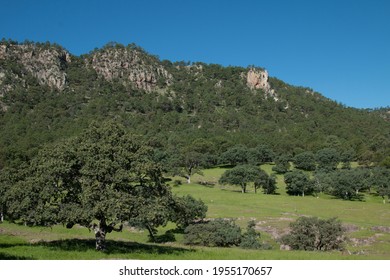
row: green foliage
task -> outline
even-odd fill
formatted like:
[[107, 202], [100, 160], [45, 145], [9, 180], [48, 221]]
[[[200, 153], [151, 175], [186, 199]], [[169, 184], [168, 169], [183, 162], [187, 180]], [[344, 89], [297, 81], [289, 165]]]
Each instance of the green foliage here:
[[277, 157], [276, 156], [275, 162], [275, 166], [271, 169], [274, 171], [278, 174], [282, 174], [287, 173], [290, 167], [289, 157], [285, 155], [281, 155]]
[[284, 179], [285, 182], [287, 186], [286, 188], [287, 192], [287, 194], [292, 195], [300, 195], [304, 196], [307, 195], [312, 194], [314, 189], [313, 188], [314, 183], [306, 174], [301, 171], [293, 171], [285, 174]]
[[373, 173], [371, 178], [371, 182], [372, 184], [375, 188], [378, 194], [382, 197], [383, 201], [383, 203], [386, 203], [385, 197], [387, 196], [388, 199], [390, 199], [390, 170], [386, 168], [382, 167], [378, 167], [373, 170]]
[[31, 225], [50, 225], [61, 223], [70, 228], [76, 223], [94, 230], [97, 243], [97, 249], [104, 250], [105, 235], [113, 230], [120, 230], [125, 221], [136, 221], [153, 232], [157, 226], [165, 225], [168, 220], [171, 195], [169, 188], [164, 184], [161, 169], [153, 160], [153, 150], [129, 134], [120, 126], [113, 122], [108, 122], [101, 125], [95, 123], [78, 137], [46, 148], [41, 151], [26, 170], [20, 170], [24, 173], [7, 192], [6, 210], [11, 220], [18, 220]]
[[323, 220], [316, 217], [300, 217], [298, 220], [290, 224], [291, 232], [283, 237], [281, 241], [285, 244], [290, 246], [294, 250], [319, 251], [342, 250], [345, 239], [344, 235], [345, 231], [342, 226], [341, 222], [334, 218], [327, 219]]
[[303, 152], [295, 156], [293, 161], [294, 163], [295, 168], [296, 168], [308, 171], [312, 171], [316, 169], [316, 167], [315, 154], [309, 151], [307, 152]]
[[262, 248], [262, 244], [259, 242], [260, 234], [261, 233], [256, 232], [255, 227], [256, 223], [252, 220], [248, 222], [248, 223], [246, 232], [242, 235], [240, 246], [241, 248], [248, 249], [258, 249]]
[[338, 164], [340, 160], [339, 154], [335, 149], [331, 148], [326, 148], [319, 150], [316, 155], [316, 157], [318, 164], [318, 169], [327, 172], [329, 172], [336, 169]]
[[230, 148], [221, 155], [220, 159], [220, 163], [224, 164], [228, 164], [233, 166], [247, 164], [249, 160], [250, 152], [245, 146], [241, 145], [240, 145], [235, 146]]
[[170, 220], [175, 223], [179, 228], [183, 229], [195, 222], [197, 222], [205, 218], [208, 208], [206, 204], [202, 200], [198, 200], [189, 195], [182, 197], [174, 196], [174, 202], [172, 208]]
[[273, 175], [268, 175], [265, 171], [261, 170], [260, 171], [260, 172], [255, 179], [254, 184], [255, 192], [257, 192], [257, 190], [260, 186], [263, 190], [263, 193], [266, 194], [275, 194], [276, 192], [277, 187], [276, 182], [276, 177]]
[[390, 156], [387, 156], [387, 157], [383, 159], [380, 163], [380, 166], [382, 166], [386, 168], [390, 169]]
[[[81, 57], [71, 56], [71, 60], [59, 65], [67, 76], [66, 86], [61, 92], [43, 85], [27, 71], [21, 61], [15, 58], [0, 60], [0, 70], [5, 73], [0, 90], [11, 87], [0, 99], [0, 130], [5, 133], [0, 134], [0, 167], [17, 167], [23, 162], [31, 160], [45, 144], [80, 134], [93, 120], [100, 121], [114, 119], [122, 123], [131, 131], [146, 138], [154, 137], [160, 139], [163, 150], [178, 154], [196, 145], [193, 151], [204, 155], [202, 167], [214, 166], [219, 158], [222, 164], [261, 164], [274, 159], [277, 164], [275, 171], [282, 173], [289, 169], [278, 161], [274, 155], [284, 155], [293, 151], [318, 151], [324, 148], [338, 150], [347, 169], [349, 157], [342, 154], [351, 149], [354, 158], [369, 166], [372, 162], [385, 164], [390, 152], [389, 139], [390, 123], [385, 120], [386, 110], [371, 111], [347, 108], [325, 98], [311, 89], [291, 86], [275, 78], [268, 79], [279, 101], [267, 97], [263, 90], [250, 90], [242, 74], [247, 72], [248, 68], [201, 63], [174, 63], [160, 60], [134, 44], [126, 46], [113, 42], [100, 49]], [[172, 81], [168, 86], [161, 78], [157, 78], [156, 92], [147, 92], [124, 84], [122, 79], [107, 81], [96, 73], [90, 64], [94, 55], [106, 54], [113, 50], [123, 50], [136, 53], [141, 63], [154, 69], [163, 66], [172, 77]], [[64, 50], [56, 44], [25, 42], [26, 47], [34, 48], [36, 52], [53, 48]], [[227, 157], [223, 154], [235, 146], [245, 147], [248, 152], [243, 151]], [[20, 44], [10, 40], [3, 40], [0, 44], [7, 46]], [[326, 165], [322, 167], [333, 169], [334, 165]]]
[[328, 174], [330, 181], [331, 186], [328, 188], [328, 192], [337, 197], [347, 200], [362, 200], [362, 196], [361, 191], [367, 190], [370, 186], [371, 182], [369, 169], [361, 168], [354, 168], [356, 169], [344, 170], [339, 170]]
[[273, 150], [266, 145], [258, 145], [257, 147], [250, 149], [249, 150], [249, 162], [254, 165], [263, 164], [268, 162], [272, 162], [274, 157], [274, 153]]
[[175, 176], [179, 176], [183, 177], [187, 179], [187, 183], [191, 183], [191, 176], [197, 173], [201, 173], [201, 169], [205, 164], [205, 159], [204, 155], [200, 153], [189, 148], [185, 148], [180, 151], [172, 154], [168, 160], [168, 170]]
[[254, 182], [259, 179], [261, 179], [262, 175], [264, 175], [264, 172], [259, 169], [258, 167], [250, 165], [238, 165], [233, 168], [228, 170], [220, 177], [219, 182], [221, 184], [227, 184], [240, 186], [242, 190], [242, 193], [245, 193], [246, 191], [247, 184], [250, 182]]
[[238, 246], [241, 241], [241, 230], [239, 226], [235, 224], [233, 220], [216, 219], [205, 223], [194, 224], [189, 226], [185, 229], [185, 236], [184, 243], [188, 245], [197, 245], [215, 247], [223, 247]]

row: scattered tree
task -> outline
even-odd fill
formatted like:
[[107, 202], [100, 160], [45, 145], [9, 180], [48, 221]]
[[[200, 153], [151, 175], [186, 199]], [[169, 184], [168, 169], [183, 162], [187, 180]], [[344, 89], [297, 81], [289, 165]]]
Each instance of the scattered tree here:
[[315, 156], [312, 152], [308, 151], [309, 152], [303, 152], [295, 156], [293, 161], [296, 168], [308, 171], [312, 171], [316, 169], [316, 165]]
[[275, 166], [273, 166], [272, 170], [279, 174], [283, 174], [287, 172], [290, 168], [290, 164], [289, 160], [290, 160], [288, 156], [284, 155], [282, 155], [277, 157], [276, 156], [275, 162]]
[[178, 154], [173, 154], [171, 160], [170, 164], [172, 173], [175, 176], [180, 176], [186, 179], [188, 184], [192, 183], [191, 182], [191, 177], [195, 174], [202, 174], [202, 168], [204, 164], [204, 158], [203, 154], [191, 150], [185, 149]]
[[272, 149], [265, 145], [260, 145], [252, 149], [249, 149], [249, 162], [254, 165], [258, 165], [273, 161], [274, 153]]
[[323, 171], [328, 172], [335, 170], [336, 170], [338, 164], [340, 160], [339, 154], [338, 153], [335, 149], [331, 148], [326, 148], [319, 150], [316, 154], [316, 159], [318, 163], [318, 169]]
[[247, 164], [249, 159], [249, 151], [245, 146], [241, 145], [240, 145], [235, 146], [230, 148], [222, 154], [220, 158], [220, 162], [223, 164], [228, 164], [234, 166]]
[[261, 187], [262, 189], [263, 187], [263, 193], [266, 194], [275, 194], [276, 192], [277, 187], [276, 183], [276, 179], [274, 175], [269, 176], [266, 172], [260, 169], [260, 173], [258, 177], [255, 179], [254, 184], [255, 193], [257, 193], [257, 189]]
[[304, 173], [301, 171], [291, 171], [293, 172], [289, 172], [284, 175], [284, 180], [287, 186], [286, 188], [287, 192], [287, 194], [292, 195], [299, 195], [306, 196], [304, 195], [313, 193], [314, 182]]
[[335, 218], [325, 219], [320, 219], [316, 217], [300, 217], [294, 222], [290, 224], [291, 232], [288, 234], [282, 237], [281, 241], [285, 244], [289, 246], [294, 250], [321, 251], [342, 250], [345, 239], [344, 235], [345, 231], [340, 221]]
[[386, 168], [382, 167], [378, 167], [373, 170], [372, 180], [372, 184], [375, 186], [377, 194], [382, 197], [384, 205], [386, 202], [386, 195], [389, 200], [390, 198], [390, 170]]
[[332, 186], [329, 189], [330, 193], [335, 196], [347, 200], [362, 200], [363, 197], [360, 191], [368, 189], [370, 182], [370, 175], [368, 170], [363, 168], [354, 168], [356, 169], [344, 170], [340, 170], [327, 174], [330, 178]]
[[250, 165], [239, 165], [231, 169], [225, 171], [220, 178], [219, 181], [220, 184], [228, 184], [240, 186], [242, 190], [242, 194], [246, 192], [247, 185], [249, 182], [253, 182], [257, 180], [258, 178], [262, 176], [262, 173], [258, 167]]

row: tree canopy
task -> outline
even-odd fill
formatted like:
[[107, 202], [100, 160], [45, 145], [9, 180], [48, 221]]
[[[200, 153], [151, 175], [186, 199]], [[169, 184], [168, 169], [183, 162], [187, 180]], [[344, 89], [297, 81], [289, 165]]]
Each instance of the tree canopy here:
[[263, 173], [261, 171], [258, 167], [250, 165], [238, 165], [231, 169], [225, 171], [222, 175], [219, 180], [219, 183], [224, 184], [236, 185], [241, 187], [242, 193], [246, 193], [247, 184], [250, 182], [254, 182], [259, 178], [261, 177]]
[[6, 206], [7, 215], [13, 220], [19, 220], [30, 225], [52, 225], [60, 222], [70, 228], [76, 223], [94, 230], [96, 239], [96, 249], [104, 251], [106, 234], [114, 230], [121, 230], [125, 221], [141, 224], [152, 232], [158, 226], [165, 225], [169, 218], [170, 206], [174, 204], [170, 190], [164, 182], [161, 169], [158, 163], [153, 161], [153, 149], [125, 131], [123, 127], [113, 122], [107, 122], [100, 125], [96, 123], [78, 137], [47, 147], [41, 151], [19, 178], [14, 183], [14, 187], [9, 189], [6, 195], [7, 199]]

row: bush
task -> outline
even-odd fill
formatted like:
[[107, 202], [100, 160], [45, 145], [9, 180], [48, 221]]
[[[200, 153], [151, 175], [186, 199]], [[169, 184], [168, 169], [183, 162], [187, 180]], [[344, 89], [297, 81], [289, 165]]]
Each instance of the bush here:
[[262, 248], [262, 244], [259, 241], [260, 233], [257, 233], [254, 228], [255, 226], [255, 222], [253, 221], [251, 221], [248, 223], [247, 230], [242, 236], [240, 247], [246, 249], [258, 249]]
[[217, 219], [209, 222], [190, 225], [185, 230], [184, 243], [188, 245], [197, 245], [215, 247], [228, 247], [236, 245], [237, 247], [241, 242], [241, 230], [239, 226], [234, 223], [234, 221], [230, 220]]
[[344, 233], [345, 231], [342, 226], [340, 221], [335, 218], [331, 218], [326, 220], [320, 219], [316, 217], [300, 217], [294, 222], [290, 224], [291, 232], [283, 237], [281, 241], [285, 244], [288, 245], [294, 250], [321, 251], [338, 250], [342, 249], [345, 240]]

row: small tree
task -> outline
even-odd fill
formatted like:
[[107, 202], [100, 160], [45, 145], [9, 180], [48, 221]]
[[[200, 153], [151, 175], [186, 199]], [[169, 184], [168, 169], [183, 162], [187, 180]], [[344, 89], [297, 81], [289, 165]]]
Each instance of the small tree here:
[[389, 200], [390, 198], [390, 170], [386, 168], [382, 167], [378, 167], [373, 170], [372, 183], [375, 187], [376, 191], [382, 198], [384, 205], [386, 202], [386, 195]]
[[337, 197], [347, 200], [362, 200], [362, 195], [360, 191], [368, 189], [370, 182], [370, 175], [367, 169], [360, 168], [351, 169], [339, 170], [331, 173], [330, 177], [332, 184], [330, 190], [331, 194]]
[[274, 152], [268, 146], [264, 145], [260, 145], [252, 149], [249, 149], [249, 162], [254, 165], [261, 164], [263, 164], [267, 162], [272, 162], [274, 156]]
[[240, 186], [242, 190], [242, 193], [245, 193], [247, 185], [249, 182], [253, 182], [262, 176], [262, 171], [261, 173], [260, 169], [255, 166], [249, 165], [240, 165], [224, 172], [220, 178], [219, 181], [220, 184], [228, 184]]
[[288, 171], [290, 167], [289, 157], [285, 155], [281, 155], [281, 156], [276, 157], [275, 162], [275, 166], [272, 167], [272, 170], [279, 174], [283, 174], [287, 172], [289, 172]]
[[291, 195], [300, 195], [305, 196], [305, 194], [311, 194], [313, 191], [313, 187], [314, 183], [306, 174], [301, 171], [291, 171], [293, 172], [289, 172], [284, 175], [284, 180], [287, 186], [286, 189], [288, 194]]
[[313, 187], [313, 194], [315, 194], [318, 198], [319, 196], [319, 194], [323, 192], [327, 192], [332, 189], [333, 186], [331, 177], [329, 173], [321, 172], [317, 172], [314, 174]]
[[243, 165], [248, 163], [249, 159], [250, 152], [249, 152], [248, 148], [242, 145], [238, 145], [230, 148], [221, 155], [220, 159], [220, 163], [225, 164], [229, 164], [233, 166], [239, 165]]
[[188, 149], [184, 149], [176, 154], [172, 156], [169, 163], [171, 172], [174, 176], [180, 176], [186, 179], [188, 184], [192, 183], [191, 182], [191, 177], [195, 174], [202, 174], [201, 170], [204, 164], [204, 158], [203, 154]]
[[345, 169], [351, 169], [351, 163], [355, 157], [356, 155], [355, 151], [351, 149], [350, 149], [343, 151], [340, 155], [340, 160], [342, 163], [342, 168]]
[[329, 172], [335, 170], [336, 170], [338, 164], [340, 160], [339, 154], [335, 149], [331, 148], [326, 148], [319, 150], [316, 154], [316, 159], [318, 163], [318, 169], [323, 171], [325, 172]]
[[255, 179], [254, 184], [255, 193], [257, 193], [257, 189], [261, 187], [263, 189], [263, 193], [266, 194], [275, 194], [276, 192], [277, 187], [276, 183], [276, 179], [274, 175], [269, 176], [265, 171], [261, 170], [259, 176]]
[[294, 157], [294, 161], [293, 161], [296, 168], [308, 171], [312, 171], [316, 169], [316, 165], [315, 156], [312, 152], [308, 151], [309, 152], [305, 152], [298, 154]]
[[291, 232], [288, 234], [282, 237], [281, 241], [295, 250], [303, 250], [312, 251], [316, 250], [321, 251], [338, 250], [342, 249], [345, 239], [344, 235], [345, 231], [340, 221], [335, 218], [325, 220], [314, 217], [300, 217], [294, 222], [290, 224]]

